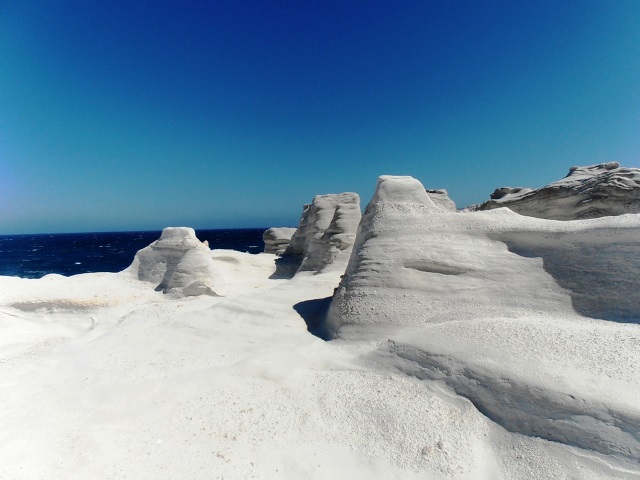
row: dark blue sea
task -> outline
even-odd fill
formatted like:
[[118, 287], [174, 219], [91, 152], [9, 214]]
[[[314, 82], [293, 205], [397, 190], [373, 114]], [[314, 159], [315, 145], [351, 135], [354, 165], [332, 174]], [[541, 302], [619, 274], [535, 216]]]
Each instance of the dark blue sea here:
[[[25, 278], [39, 278], [47, 274], [54, 273], [68, 276], [82, 273], [99, 272], [118, 272], [129, 266], [138, 250], [147, 246], [160, 237], [161, 231], [146, 232], [83, 233], [67, 234], [7, 235], [0, 236], [0, 276], [19, 276]], [[201, 241], [208, 240], [211, 249], [231, 249], [255, 254], [263, 251], [264, 245], [262, 235], [266, 228], [256, 229], [209, 230], [196, 230], [196, 235]]]

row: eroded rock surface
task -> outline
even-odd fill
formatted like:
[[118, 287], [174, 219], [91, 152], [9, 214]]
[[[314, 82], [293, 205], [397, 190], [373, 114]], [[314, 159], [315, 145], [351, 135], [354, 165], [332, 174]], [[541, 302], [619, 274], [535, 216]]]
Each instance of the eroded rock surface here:
[[193, 229], [186, 227], [168, 227], [162, 230], [161, 238], [148, 246], [138, 251], [133, 262], [126, 270], [140, 280], [150, 282], [157, 285], [156, 290], [181, 296], [205, 295], [218, 295], [214, 289], [217, 282], [216, 268], [209, 247], [198, 240]]
[[518, 214], [540, 218], [560, 220], [569, 220], [593, 218], [631, 213], [640, 213], [640, 169], [620, 167], [617, 161], [584, 167], [572, 167], [565, 178], [538, 189], [505, 187], [494, 190], [490, 200], [480, 205], [478, 210], [489, 210], [506, 206]]
[[277, 268], [276, 275], [283, 276], [292, 275], [300, 271], [312, 271], [319, 272], [331, 269], [342, 269], [346, 267], [361, 216], [359, 196], [355, 193], [340, 193], [314, 196], [313, 202], [304, 206], [298, 228], [292, 236], [289, 245], [280, 259], [276, 261]]
[[427, 189], [427, 194], [433, 201], [436, 205], [444, 210], [451, 211], [457, 211], [456, 205], [453, 201], [449, 196], [447, 190], [443, 189]]
[[[330, 304], [326, 328], [328, 336], [375, 345], [367, 359], [414, 378], [436, 381], [471, 401], [483, 414], [507, 430], [629, 460], [635, 464], [640, 461], [640, 384], [640, 300], [635, 293], [640, 289], [640, 278], [632, 273], [640, 270], [640, 215], [626, 215], [571, 222], [559, 222], [517, 215], [508, 209], [466, 213], [449, 212], [438, 208], [419, 182], [411, 177], [383, 176], [378, 181], [377, 188], [364, 213], [346, 272]], [[586, 181], [593, 176], [588, 172], [583, 175]]]
[[292, 235], [296, 232], [296, 228], [282, 227], [271, 227], [263, 233], [263, 240], [265, 244], [264, 252], [272, 254], [281, 255], [285, 252], [290, 243]]

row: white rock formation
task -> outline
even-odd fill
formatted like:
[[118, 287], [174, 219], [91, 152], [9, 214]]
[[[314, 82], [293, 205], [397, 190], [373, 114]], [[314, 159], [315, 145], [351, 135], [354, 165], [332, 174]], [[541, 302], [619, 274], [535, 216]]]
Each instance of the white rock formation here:
[[289, 245], [282, 257], [276, 261], [277, 267], [276, 275], [291, 275], [300, 271], [310, 271], [319, 272], [337, 269], [345, 269], [355, 237], [357, 228], [361, 215], [359, 197], [356, 193], [342, 193], [315, 196], [311, 204], [305, 205], [298, 227], [292, 237]]
[[[640, 363], [640, 324], [596, 320], [598, 304], [627, 306], [619, 312], [600, 309], [601, 314], [637, 318], [637, 292], [627, 288], [638, 275], [638, 214], [574, 222], [546, 221], [520, 216], [505, 209], [470, 214], [448, 213], [422, 201], [424, 192], [403, 200], [402, 187], [415, 188], [417, 181], [387, 179], [385, 188], [396, 200], [380, 197], [363, 224], [369, 239], [360, 241], [347, 288], [365, 298], [348, 300], [342, 341], [324, 342], [309, 334], [302, 323], [315, 321], [344, 272], [298, 275], [290, 280], [272, 280], [273, 256], [213, 249], [211, 255], [225, 287], [225, 297], [185, 298], [159, 294], [130, 272], [46, 276], [40, 279], [0, 277], [0, 478], [13, 480], [110, 478], [267, 479], [467, 480], [640, 479], [637, 453]], [[599, 301], [589, 304], [584, 297], [593, 295]], [[560, 272], [545, 270], [557, 262]], [[403, 325], [393, 323], [397, 312]]]
[[265, 244], [264, 253], [276, 254], [277, 255], [282, 255], [286, 250], [289, 245], [292, 236], [295, 232], [297, 228], [281, 227], [271, 227], [263, 233], [263, 240]]
[[503, 207], [507, 207], [522, 215], [548, 219], [567, 220], [593, 218], [631, 213], [640, 213], [640, 168], [622, 168], [616, 161], [602, 164], [584, 167], [572, 167], [565, 178], [538, 189], [502, 187], [494, 191], [490, 200], [479, 206], [478, 210], [488, 210]]
[[640, 215], [627, 215], [570, 222], [560, 222], [520, 216], [507, 209], [469, 213], [450, 213], [438, 208], [415, 178], [382, 176], [362, 218], [348, 268], [332, 300], [327, 321], [329, 331], [344, 340], [367, 341], [378, 346], [370, 358], [413, 377], [438, 381], [451, 391], [470, 400], [484, 415], [510, 431], [559, 442], [600, 454], [613, 455], [635, 462], [640, 461], [640, 334]]
[[436, 205], [444, 210], [451, 211], [457, 211], [456, 204], [451, 199], [448, 194], [447, 190], [443, 189], [426, 189], [427, 193]]
[[138, 251], [133, 262], [126, 270], [140, 280], [150, 282], [157, 285], [156, 290], [181, 296], [205, 295], [217, 295], [221, 292], [215, 290], [218, 281], [215, 267], [210, 248], [198, 240], [193, 229], [186, 227], [167, 227], [162, 232], [160, 239], [148, 246]]

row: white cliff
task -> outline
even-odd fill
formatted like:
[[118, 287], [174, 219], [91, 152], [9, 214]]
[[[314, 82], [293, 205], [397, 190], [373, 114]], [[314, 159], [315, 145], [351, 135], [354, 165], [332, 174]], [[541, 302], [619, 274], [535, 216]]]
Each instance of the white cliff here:
[[540, 218], [560, 220], [570, 220], [619, 215], [630, 213], [640, 213], [640, 169], [620, 167], [617, 161], [584, 167], [572, 167], [566, 177], [539, 189], [503, 187], [495, 190], [490, 200], [476, 207], [480, 210], [489, 210], [506, 206], [518, 214]]
[[558, 442], [612, 459], [617, 456], [635, 464], [640, 460], [640, 330], [640, 276], [640, 215], [627, 215], [570, 222], [561, 222], [524, 217], [503, 208], [489, 212], [451, 213], [438, 209], [415, 178], [386, 176], [379, 178], [376, 191], [363, 216], [346, 273], [332, 300], [326, 326], [330, 334], [348, 342], [372, 342], [371, 359], [414, 378], [433, 380], [455, 394], [466, 398], [489, 418], [509, 431]]

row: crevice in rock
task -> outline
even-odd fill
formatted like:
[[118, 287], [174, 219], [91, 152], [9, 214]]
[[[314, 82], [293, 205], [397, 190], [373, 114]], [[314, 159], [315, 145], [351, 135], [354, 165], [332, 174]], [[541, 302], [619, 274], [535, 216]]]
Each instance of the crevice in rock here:
[[416, 260], [404, 261], [404, 267], [427, 273], [434, 273], [444, 275], [460, 275], [468, 272], [470, 270], [461, 267], [425, 259], [420, 259]]

